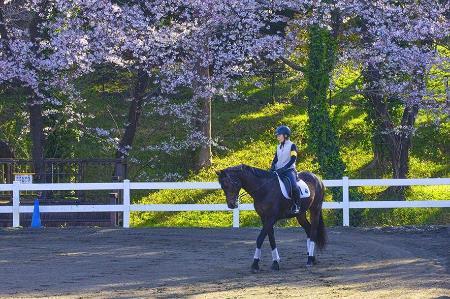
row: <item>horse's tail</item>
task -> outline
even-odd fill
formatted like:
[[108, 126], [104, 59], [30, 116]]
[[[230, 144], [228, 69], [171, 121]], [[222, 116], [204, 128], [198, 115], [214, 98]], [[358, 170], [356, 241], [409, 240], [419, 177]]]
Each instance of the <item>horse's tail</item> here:
[[325, 194], [325, 187], [322, 180], [316, 176], [317, 180], [318, 186], [320, 190], [319, 194], [320, 198], [320, 209], [319, 213], [320, 213], [319, 217], [319, 221], [317, 233], [317, 244], [319, 249], [324, 249], [327, 243], [327, 236], [324, 223], [323, 216], [322, 204], [324, 200]]
[[322, 204], [324, 199], [325, 191], [325, 187], [322, 180], [314, 174], [310, 172], [304, 172], [298, 173], [298, 177], [306, 182], [310, 183], [314, 186], [315, 190], [315, 196], [313, 205], [315, 205], [315, 212], [319, 220], [317, 231], [317, 238], [316, 243], [319, 249], [324, 249], [327, 243], [327, 236], [323, 219]]
[[324, 249], [327, 243], [327, 236], [323, 219], [323, 215], [322, 210], [320, 212], [318, 228], [317, 233], [317, 245], [320, 250]]
[[316, 179], [316, 193], [319, 197], [320, 198], [316, 198], [320, 201], [319, 208], [319, 222], [317, 230], [317, 245], [320, 250], [324, 249], [326, 247], [327, 241], [327, 236], [324, 223], [323, 216], [322, 204], [324, 200], [325, 192], [325, 187], [322, 180], [316, 176], [314, 175]]

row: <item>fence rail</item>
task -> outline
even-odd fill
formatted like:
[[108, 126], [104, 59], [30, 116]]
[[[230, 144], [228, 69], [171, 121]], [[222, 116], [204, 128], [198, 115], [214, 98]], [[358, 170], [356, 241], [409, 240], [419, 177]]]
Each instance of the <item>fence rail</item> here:
[[[233, 211], [233, 227], [239, 227], [239, 211], [254, 211], [253, 204], [240, 204], [237, 209], [231, 210], [224, 204], [130, 204], [130, 190], [190, 189], [206, 189], [211, 190], [220, 189], [220, 184], [212, 182], [132, 182], [125, 180], [120, 183], [69, 183], [35, 184], [21, 184], [17, 182], [10, 184], [0, 184], [0, 191], [13, 191], [13, 206], [0, 206], [0, 213], [13, 214], [13, 227], [20, 227], [20, 213], [33, 213], [33, 206], [25, 205], [20, 205], [20, 191], [39, 190], [123, 190], [123, 203], [118, 205], [40, 205], [40, 211], [47, 213], [78, 212], [123, 212], [123, 227], [128, 228], [130, 224], [130, 213], [137, 211], [151, 211], [155, 212], [170, 211]], [[349, 200], [349, 187], [382, 186], [443, 185], [450, 185], [450, 178], [402, 179], [351, 179], [344, 177], [340, 180], [324, 180], [325, 187], [339, 187], [343, 189], [343, 197], [341, 202], [323, 202], [323, 209], [343, 209], [343, 226], [350, 226], [350, 209], [375, 208], [450, 208], [450, 200], [389, 201], [363, 201], [353, 202]]]

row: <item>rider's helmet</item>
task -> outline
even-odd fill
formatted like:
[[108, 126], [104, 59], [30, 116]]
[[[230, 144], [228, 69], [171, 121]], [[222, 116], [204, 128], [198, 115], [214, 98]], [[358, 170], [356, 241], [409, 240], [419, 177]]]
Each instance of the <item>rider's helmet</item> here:
[[275, 132], [275, 135], [283, 135], [288, 138], [289, 136], [290, 138], [291, 132], [291, 131], [289, 127], [283, 125], [278, 127], [277, 128]]

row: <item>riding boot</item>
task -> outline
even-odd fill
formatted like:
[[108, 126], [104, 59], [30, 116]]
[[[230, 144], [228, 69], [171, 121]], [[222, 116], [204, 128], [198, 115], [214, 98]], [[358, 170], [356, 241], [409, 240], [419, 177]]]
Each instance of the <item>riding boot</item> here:
[[306, 212], [308, 208], [308, 202], [309, 204], [308, 198], [300, 198], [300, 202], [299, 204], [300, 208], [300, 212], [299, 212], [300, 214], [305, 213], [306, 213]]
[[308, 207], [308, 205], [307, 207], [308, 202], [307, 198], [300, 198], [300, 196], [296, 196], [292, 198], [294, 202], [292, 212], [295, 214], [301, 214], [306, 212]]
[[301, 211], [301, 199], [299, 195], [293, 195], [293, 203], [292, 212], [295, 214], [299, 214]]
[[295, 214], [299, 214], [300, 212], [299, 206], [300, 206], [297, 201], [294, 200], [294, 203], [292, 209], [292, 213]]

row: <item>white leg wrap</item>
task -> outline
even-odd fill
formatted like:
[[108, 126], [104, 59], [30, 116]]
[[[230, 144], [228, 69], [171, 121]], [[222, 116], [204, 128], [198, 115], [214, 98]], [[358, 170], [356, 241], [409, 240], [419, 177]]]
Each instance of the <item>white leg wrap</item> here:
[[276, 247], [273, 251], [272, 249], [272, 257], [273, 261], [280, 261], [280, 259], [277, 248]]
[[256, 248], [254, 256], [254, 259], [260, 259], [261, 257], [261, 249]]
[[314, 256], [315, 243], [314, 241], [310, 241], [310, 243], [308, 253], [309, 256]]
[[310, 246], [310, 238], [307, 238], [307, 252], [309, 256], [309, 254], [310, 250], [309, 252]]

